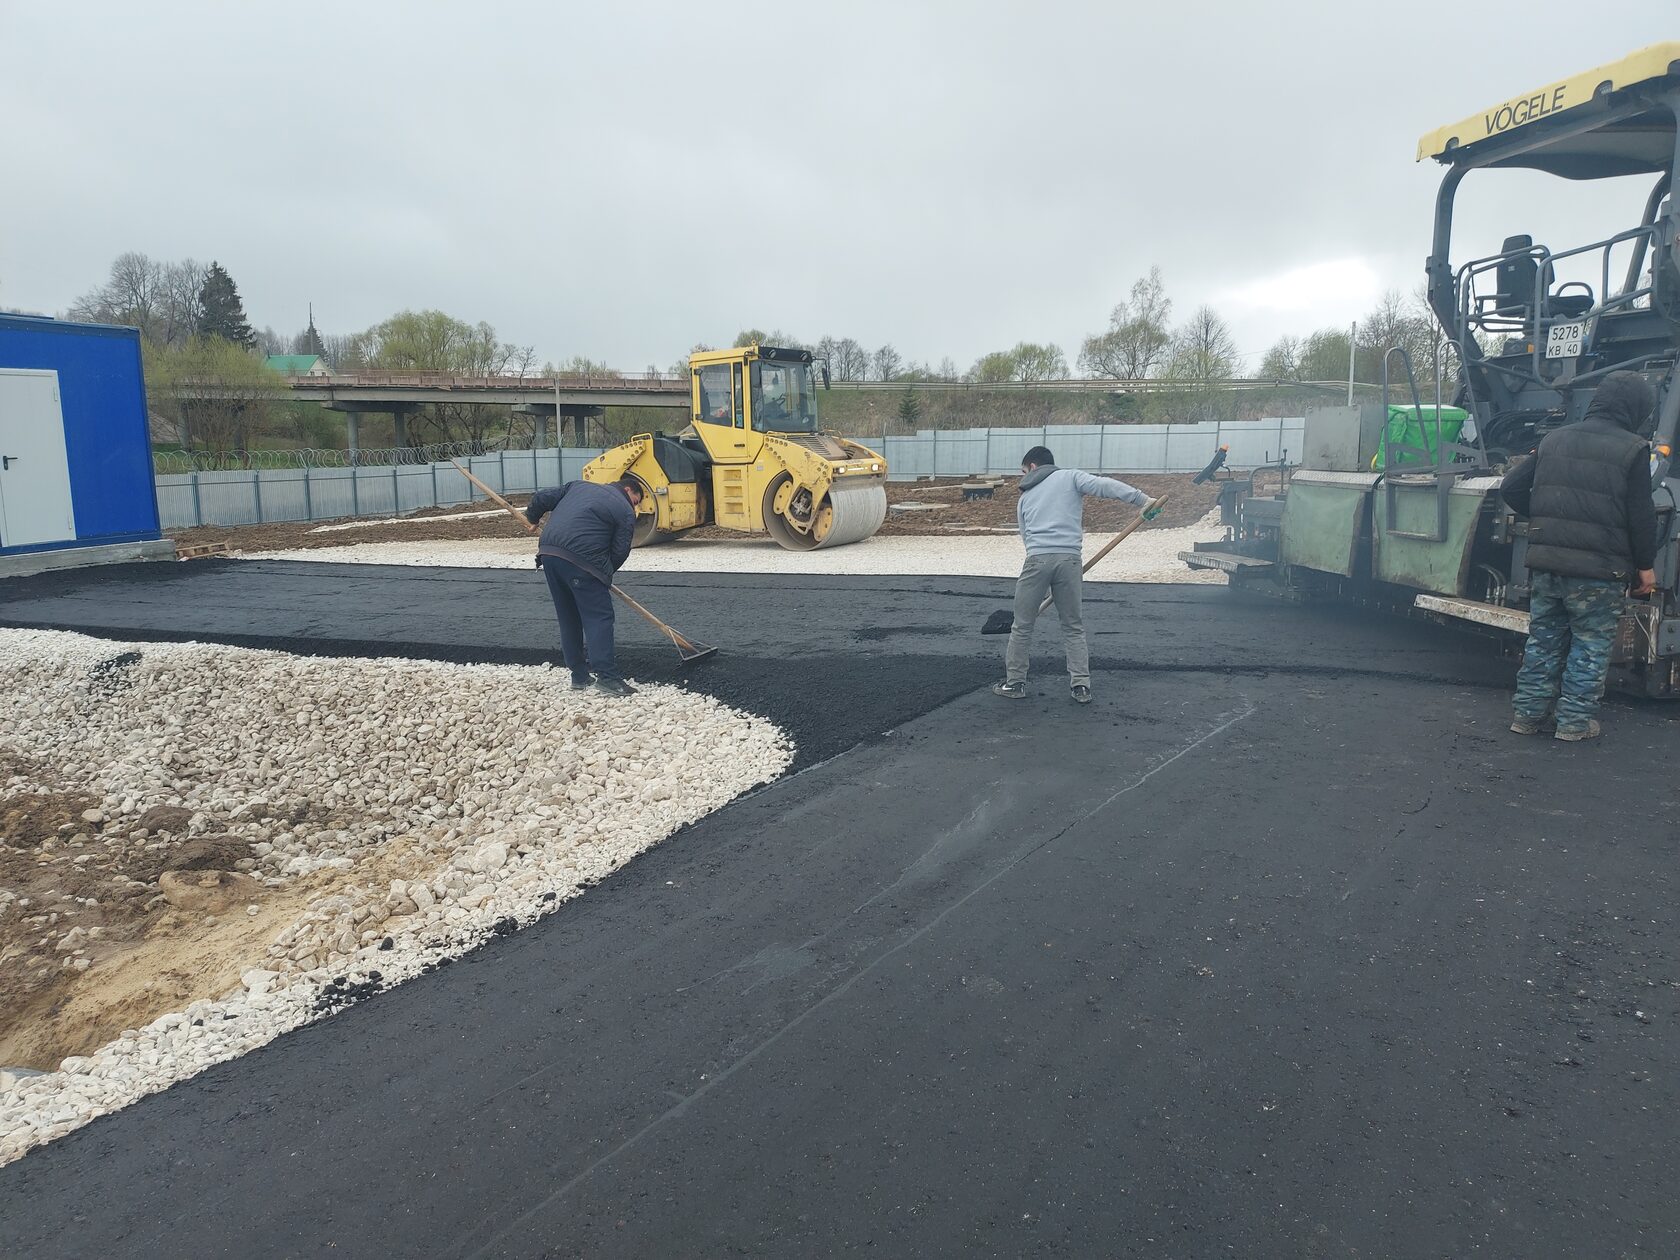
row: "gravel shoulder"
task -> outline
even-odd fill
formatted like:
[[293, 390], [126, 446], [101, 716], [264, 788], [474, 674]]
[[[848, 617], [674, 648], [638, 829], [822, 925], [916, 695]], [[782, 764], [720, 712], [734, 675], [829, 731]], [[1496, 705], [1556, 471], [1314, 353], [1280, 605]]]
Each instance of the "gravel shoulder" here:
[[646, 689], [627, 724], [625, 702], [572, 691], [561, 669], [382, 660], [335, 662], [221, 646], [115, 643], [51, 631], [0, 630], [0, 1050], [0, 1162], [100, 1115], [541, 916], [685, 824], [786, 769], [793, 750], [773, 726], [669, 685]]
[[[847, 546], [815, 552], [791, 552], [764, 538], [686, 539], [633, 552], [624, 575], [663, 573], [714, 573], [859, 576], [933, 575], [1014, 578], [1021, 570], [1023, 550], [1015, 531], [986, 535], [881, 535]], [[531, 569], [534, 547], [530, 537], [506, 540], [404, 540], [308, 549], [245, 553], [244, 559], [256, 561], [305, 561], [344, 564], [469, 568]], [[1215, 512], [1202, 521], [1183, 527], [1138, 530], [1086, 574], [1087, 583], [1126, 582], [1224, 585], [1223, 573], [1188, 569], [1177, 553], [1224, 536]], [[1106, 533], [1087, 533], [1086, 554], [1093, 554], [1114, 535]]]

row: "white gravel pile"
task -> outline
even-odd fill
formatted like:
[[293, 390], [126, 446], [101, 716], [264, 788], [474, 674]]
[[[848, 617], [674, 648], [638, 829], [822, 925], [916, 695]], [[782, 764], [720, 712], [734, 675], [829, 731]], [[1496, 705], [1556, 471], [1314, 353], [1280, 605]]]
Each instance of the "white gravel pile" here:
[[[57, 768], [0, 780], [5, 793], [77, 790], [101, 797], [105, 828], [113, 834], [155, 805], [192, 809], [188, 834], [218, 833], [251, 841], [261, 899], [320, 886], [230, 991], [199, 1000], [42, 1075], [0, 1076], [0, 1163], [209, 1066], [247, 1051], [368, 991], [398, 983], [501, 932], [531, 922], [669, 835], [787, 768], [792, 748], [776, 727], [699, 695], [655, 684], [628, 701], [571, 691], [565, 670], [396, 660], [330, 660], [206, 645], [119, 644], [58, 632], [0, 630], [0, 749], [15, 765]], [[0, 894], [0, 920], [41, 910]]]
[[[987, 536], [877, 536], [853, 545], [812, 552], [789, 552], [767, 538], [745, 537], [739, 540], [683, 540], [635, 551], [627, 567], [632, 572], [663, 572], [1016, 577], [1020, 570], [1024, 551], [1013, 533]], [[340, 547], [245, 553], [243, 558], [323, 562], [480, 568], [530, 568], [535, 547], [531, 539], [365, 543]], [[1216, 510], [1191, 526], [1138, 530], [1088, 573], [1086, 581], [1219, 584], [1226, 580], [1220, 572], [1190, 570], [1177, 553], [1224, 536]], [[1113, 534], [1089, 534], [1085, 542], [1088, 556], [1110, 539]]]

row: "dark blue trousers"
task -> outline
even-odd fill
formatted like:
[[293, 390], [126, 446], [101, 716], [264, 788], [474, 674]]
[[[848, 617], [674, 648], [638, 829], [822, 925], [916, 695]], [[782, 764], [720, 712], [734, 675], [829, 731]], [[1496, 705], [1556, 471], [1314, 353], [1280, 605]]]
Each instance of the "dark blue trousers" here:
[[559, 557], [545, 555], [539, 557], [556, 611], [565, 661], [575, 680], [582, 681], [591, 673], [611, 678], [618, 677], [614, 648], [614, 608], [610, 588], [589, 572]]

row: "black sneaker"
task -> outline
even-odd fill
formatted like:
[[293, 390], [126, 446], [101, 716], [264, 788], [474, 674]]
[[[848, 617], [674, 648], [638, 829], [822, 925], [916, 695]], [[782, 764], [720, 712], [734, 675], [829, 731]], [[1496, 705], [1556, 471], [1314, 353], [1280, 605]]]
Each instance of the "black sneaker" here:
[[1072, 685], [1071, 690], [1071, 697], [1075, 703], [1084, 705], [1091, 703], [1091, 688], [1086, 685]]
[[586, 673], [581, 675], [573, 675], [571, 683], [571, 688], [577, 691], [586, 690], [590, 688], [595, 681], [595, 676], [591, 674]]
[[621, 678], [600, 675], [595, 678], [593, 685], [595, 690], [611, 696], [626, 697], [636, 694], [636, 689]]
[[1025, 687], [1023, 682], [1014, 682], [1002, 681], [993, 684], [991, 689], [994, 694], [1001, 697], [1018, 700], [1025, 698]]

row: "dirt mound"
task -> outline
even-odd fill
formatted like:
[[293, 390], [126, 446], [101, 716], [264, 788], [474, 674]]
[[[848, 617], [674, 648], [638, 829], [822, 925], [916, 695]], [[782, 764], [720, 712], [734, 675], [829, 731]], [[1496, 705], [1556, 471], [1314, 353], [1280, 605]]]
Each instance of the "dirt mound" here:
[[57, 838], [63, 829], [78, 830], [88, 828], [82, 817], [83, 813], [98, 806], [97, 798], [77, 793], [24, 793], [0, 799], [0, 843], [16, 849], [37, 849], [47, 840]]

